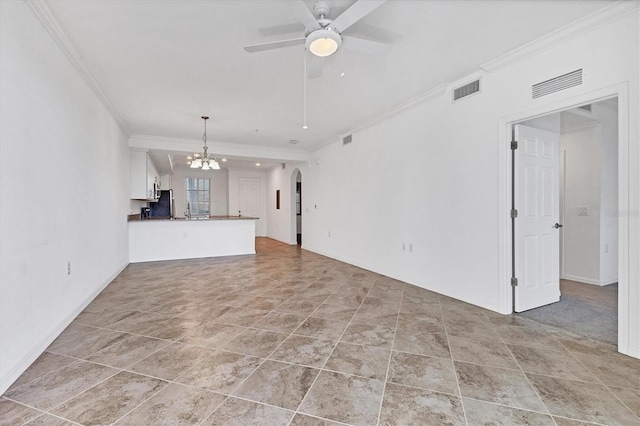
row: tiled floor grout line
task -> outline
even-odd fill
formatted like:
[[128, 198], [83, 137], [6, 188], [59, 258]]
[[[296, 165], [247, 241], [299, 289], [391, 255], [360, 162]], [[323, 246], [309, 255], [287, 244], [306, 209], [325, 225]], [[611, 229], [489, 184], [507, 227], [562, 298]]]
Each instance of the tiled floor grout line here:
[[[167, 385], [162, 388], [148, 398], [143, 401], [123, 416], [116, 420], [117, 421], [124, 417], [161, 391], [167, 387], [172, 382], [163, 378], [155, 377], [129, 370], [129, 368], [143, 360], [141, 359], [123, 368], [90, 360], [89, 360], [68, 355], [58, 354], [56, 355], [64, 356], [81, 361], [91, 363], [118, 370], [116, 373], [94, 384], [94, 385], [58, 404], [49, 408], [45, 413], [54, 416], [59, 417], [50, 411], [79, 396], [100, 384], [112, 378], [122, 372], [127, 372], [132, 374], [136, 374], [167, 382]], [[175, 341], [171, 341], [164, 339], [159, 339], [155, 338], [153, 339], [166, 341], [168, 344], [161, 347], [146, 356], [144, 359], [166, 348], [172, 344], [176, 343]], [[97, 351], [93, 352], [86, 356], [92, 356], [108, 348], [108, 346]], [[139, 335], [127, 332], [122, 332], [122, 333], [144, 337], [148, 337], [150, 336]], [[58, 369], [45, 375], [46, 376], [60, 369]], [[114, 331], [109, 329], [108, 329], [103, 330]]]
[[403, 284], [400, 298], [400, 302], [398, 306], [398, 311], [396, 315], [396, 321], [394, 329], [393, 337], [390, 346], [389, 355], [385, 377], [383, 383], [383, 388], [381, 396], [376, 425], [379, 425], [382, 413], [382, 409], [384, 404], [384, 399], [386, 392], [386, 387], [388, 382], [389, 374], [391, 363], [393, 356], [393, 350], [399, 322], [403, 299], [404, 297], [405, 285]]
[[[568, 355], [572, 358], [595, 378], [599, 384], [606, 388], [609, 393], [634, 415], [636, 414], [614, 393], [602, 380], [585, 365], [584, 365], [581, 360], [560, 341], [551, 336], [553, 338], [558, 341], [558, 342]], [[592, 385], [595, 382], [588, 382], [574, 378], [562, 377], [555, 375], [536, 372], [528, 372], [531, 374], [553, 378], [557, 379], [583, 383]], [[536, 388], [532, 384], [524, 370], [513, 354], [507, 343], [503, 341], [509, 352], [522, 372], [524, 373], [528, 383], [532, 386], [534, 390], [546, 408], [549, 409], [540, 396]], [[553, 417], [553, 416], [549, 410], [549, 414]], [[513, 345], [517, 347], [522, 345]], [[580, 419], [572, 419], [581, 421]]]
[[456, 367], [454, 358], [452, 349], [451, 351], [450, 337], [447, 325], [446, 320], [440, 299], [438, 297], [438, 303], [440, 310], [441, 319], [443, 323], [444, 331], [445, 336], [447, 340], [447, 346], [449, 350], [450, 358], [453, 368], [461, 406], [465, 423], [468, 426], [469, 424], [466, 412], [463, 395], [461, 389], [458, 377], [458, 372]]
[[497, 331], [502, 343], [504, 344], [513, 360], [514, 360], [519, 369], [519, 370], [524, 377], [528, 385], [532, 388], [539, 400], [545, 408], [554, 423], [556, 423], [552, 416], [551, 412], [549, 408], [542, 398], [539, 391], [537, 389], [533, 384], [520, 364], [508, 345], [504, 340], [501, 334]]
[[[316, 376], [303, 397], [296, 410], [295, 409], [296, 414], [305, 414], [298, 411], [300, 407], [306, 398], [309, 392], [315, 384], [322, 371], [325, 371], [324, 368], [326, 364], [333, 354], [336, 348], [340, 342], [344, 334], [351, 324], [353, 320], [365, 299], [375, 285], [375, 282], [378, 278], [375, 279], [373, 284], [368, 289], [366, 294], [364, 295], [360, 304], [344, 328], [341, 334], [337, 339], [335, 344], [323, 363], [319, 368], [319, 372]], [[332, 421], [334, 420], [326, 419]]]
[[3, 395], [2, 398], [6, 399], [6, 400], [29, 408], [38, 412], [39, 414], [35, 417], [26, 421], [21, 423], [21, 424], [25, 424], [30, 422], [34, 420], [34, 419], [42, 416], [48, 414], [47, 411], [42, 410], [35, 407], [24, 402], [22, 402], [12, 399], [9, 397]]
[[228, 394], [221, 394], [226, 397], [221, 403], [217, 405], [215, 409], [208, 415], [198, 424], [199, 426], [203, 424], [228, 400], [226, 399], [232, 398], [237, 399], [256, 404], [274, 408], [292, 413], [292, 420], [296, 413], [292, 410], [277, 406], [268, 403], [251, 400], [245, 397]]
[[147, 398], [143, 400], [137, 405], [120, 417], [111, 423], [114, 424], [116, 423], [128, 415], [158, 394], [167, 388], [171, 383], [168, 381], [161, 379], [159, 379], [167, 383], [162, 387], [157, 391], [151, 395]]
[[49, 416], [57, 418], [69, 423], [74, 424], [72, 425], [84, 426], [84, 425], [60, 416], [45, 412], [44, 412], [32, 419], [28, 420], [20, 425], [25, 426], [34, 421], [45, 416]]
[[[74, 395], [58, 404], [51, 407], [46, 410], [46, 413], [51, 415], [58, 416], [51, 412], [51, 411], [65, 404], [71, 400], [81, 395], [100, 384], [105, 382], [123, 371], [122, 369], [117, 369], [118, 371], [111, 375], [97, 382], [93, 385], [86, 389]], [[114, 367], [109, 367], [112, 368]]]
[[[270, 359], [270, 358], [282, 345], [287, 339], [293, 335], [293, 331], [292, 331], [265, 357], [262, 360], [258, 366], [242, 380], [232, 389], [230, 391], [228, 396], [252, 402], [272, 406], [261, 401], [255, 401], [245, 398], [234, 395], [232, 395], [233, 392], [241, 387], [248, 378], [254, 373], [268, 360], [276, 362], [280, 362], [281, 361]], [[296, 329], [309, 319], [314, 312], [331, 296], [329, 294], [314, 310], [310, 312], [308, 316], [296, 327]], [[204, 423], [219, 407], [222, 403], [218, 407], [209, 414], [200, 424]], [[257, 320], [246, 328], [249, 329], [253, 325], [265, 316]], [[293, 410], [294, 414], [291, 419], [297, 414], [297, 410]], [[268, 313], [275, 312], [279, 312], [275, 310], [277, 307]], [[319, 374], [319, 372], [312, 384], [309, 388], [310, 389]], [[253, 355], [242, 354], [249, 357]], [[280, 409], [284, 409], [284, 407], [276, 407]], [[306, 288], [314, 284], [313, 283], [308, 286], [304, 288]], [[294, 297], [293, 295], [291, 298], [287, 299], [287, 301]], [[304, 400], [305, 394], [301, 400]], [[189, 370], [183, 374], [184, 376]], [[291, 412], [292, 410], [285, 409]], [[285, 334], [284, 332], [279, 334]], [[293, 365], [298, 365], [296, 364], [290, 364]], [[265, 330], [257, 329], [263, 331]], [[318, 281], [316, 280], [314, 283]], [[285, 303], [285, 301], [281, 303]], [[241, 332], [239, 335], [243, 333]], [[304, 336], [307, 337], [309, 336]]]
[[640, 420], [640, 416], [639, 416], [620, 398], [618, 396], [601, 378], [590, 369], [576, 356], [563, 345], [562, 342], [559, 342], [567, 351], [571, 357], [575, 360], [593, 376], [595, 377], [599, 384], [606, 388], [609, 393], [634, 415]]
[[[290, 337], [292, 333], [289, 333], [287, 337], [280, 342], [275, 349], [262, 360], [259, 365], [248, 374], [238, 385], [231, 389], [224, 400], [208, 415], [203, 418], [203, 420], [198, 424], [201, 425], [211, 417], [229, 397], [232, 397], [231, 393], [235, 390], [241, 387], [244, 382], [262, 365], [263, 365], [266, 360], [268, 360], [271, 355]], [[182, 374], [175, 379], [178, 379], [186, 374], [194, 367], [189, 368]], [[290, 300], [298, 294], [299, 292], [287, 299], [280, 304], [285, 303]], [[265, 316], [272, 312], [279, 312], [275, 310], [277, 306], [268, 313]], [[231, 341], [237, 337], [245, 331], [243, 331], [230, 340]], [[234, 398], [243, 399], [245, 398], [233, 396]], [[263, 403], [256, 401], [250, 401], [256, 403]], [[295, 417], [295, 411], [291, 418]], [[260, 320], [256, 320], [252, 325]], [[307, 288], [313, 284], [312, 284], [304, 288]], [[301, 324], [304, 323], [305, 319]], [[309, 314], [308, 319], [311, 314]], [[268, 403], [264, 405], [269, 405]], [[281, 406], [277, 408], [282, 408]], [[265, 317], [263, 316], [261, 319]], [[246, 354], [242, 354], [246, 356]], [[248, 329], [249, 327], [245, 328]]]

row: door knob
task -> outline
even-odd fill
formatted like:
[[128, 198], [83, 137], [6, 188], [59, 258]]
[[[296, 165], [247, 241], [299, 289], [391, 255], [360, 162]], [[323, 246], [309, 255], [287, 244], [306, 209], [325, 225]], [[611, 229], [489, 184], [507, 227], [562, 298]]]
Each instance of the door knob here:
[[554, 228], [559, 229], [557, 228], [562, 228], [563, 226], [562, 224], [556, 223], [554, 226]]

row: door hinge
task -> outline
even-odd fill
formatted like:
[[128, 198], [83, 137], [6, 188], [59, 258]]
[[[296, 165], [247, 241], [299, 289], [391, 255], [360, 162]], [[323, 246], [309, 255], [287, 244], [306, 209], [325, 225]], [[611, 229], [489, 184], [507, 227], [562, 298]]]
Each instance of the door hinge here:
[[511, 141], [510, 147], [513, 151], [514, 150], [518, 148], [518, 142], [514, 140], [515, 141]]
[[511, 212], [511, 218], [514, 219], [518, 217], [518, 210], [516, 209], [512, 209]]
[[511, 280], [511, 286], [513, 287], [518, 286], [518, 279], [516, 277], [512, 277]]

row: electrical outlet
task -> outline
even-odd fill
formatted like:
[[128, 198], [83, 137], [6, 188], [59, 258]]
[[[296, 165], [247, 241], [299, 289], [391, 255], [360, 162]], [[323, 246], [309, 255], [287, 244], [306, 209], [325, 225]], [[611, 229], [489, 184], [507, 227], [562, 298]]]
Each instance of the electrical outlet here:
[[405, 251], [406, 249], [406, 244], [404, 243], [402, 243], [402, 250]]
[[330, 239], [331, 235], [331, 231], [328, 231], [328, 236]]
[[69, 262], [71, 261], [67, 262], [67, 274], [68, 276], [71, 275], [71, 262]]

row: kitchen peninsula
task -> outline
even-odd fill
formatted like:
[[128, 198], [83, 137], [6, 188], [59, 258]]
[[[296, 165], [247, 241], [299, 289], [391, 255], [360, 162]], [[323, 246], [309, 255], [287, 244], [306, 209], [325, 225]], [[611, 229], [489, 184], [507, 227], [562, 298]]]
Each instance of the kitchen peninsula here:
[[239, 216], [212, 216], [208, 218], [179, 219], [129, 220], [129, 258], [131, 263], [151, 261], [255, 254], [255, 221], [259, 218]]

